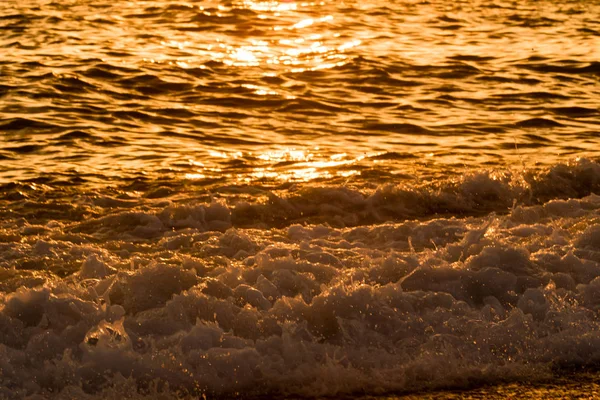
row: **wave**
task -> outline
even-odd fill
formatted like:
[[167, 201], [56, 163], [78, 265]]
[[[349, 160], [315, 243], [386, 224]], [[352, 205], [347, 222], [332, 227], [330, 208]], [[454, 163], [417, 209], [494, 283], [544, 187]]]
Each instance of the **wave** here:
[[558, 165], [546, 171], [517, 176], [480, 172], [427, 189], [385, 186], [369, 194], [344, 188], [311, 187], [283, 196], [270, 195], [265, 204], [173, 201], [179, 193], [165, 187], [140, 200], [127, 194], [83, 196], [62, 204], [26, 197], [37, 192], [18, 184], [4, 185], [3, 192], [23, 192], [24, 197], [3, 198], [11, 203], [11, 214], [4, 214], [0, 235], [0, 328], [1, 392], [7, 398], [21, 398], [38, 393], [48, 397], [104, 398], [120, 391], [131, 398], [208, 395], [216, 398], [281, 396], [310, 397], [413, 392], [443, 388], [466, 388], [515, 380], [547, 378], [557, 372], [597, 366], [600, 361], [597, 313], [600, 295], [600, 230], [598, 226], [600, 165], [584, 159], [570, 165]]

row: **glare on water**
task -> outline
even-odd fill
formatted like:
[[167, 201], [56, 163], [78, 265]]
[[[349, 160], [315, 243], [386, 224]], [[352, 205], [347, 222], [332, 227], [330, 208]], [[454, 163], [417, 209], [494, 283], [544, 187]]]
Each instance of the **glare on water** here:
[[[166, 168], [181, 178], [215, 176], [218, 167], [225, 175], [246, 182], [256, 179], [310, 180], [326, 176], [361, 175], [360, 169], [341, 169], [330, 160], [342, 145], [348, 160], [368, 169], [406, 170], [402, 157], [383, 163], [365, 155], [391, 152], [416, 156], [421, 169], [430, 169], [433, 177], [448, 169], [444, 165], [462, 166], [511, 164], [536, 155], [536, 162], [549, 163], [571, 154], [592, 156], [598, 150], [592, 117], [598, 105], [597, 72], [584, 73], [600, 54], [600, 38], [588, 32], [597, 3], [524, 2], [520, 4], [478, 2], [352, 1], [223, 1], [182, 2], [146, 1], [110, 3], [99, 1], [37, 2], [40, 11], [16, 0], [3, 3], [3, 14], [24, 12], [46, 21], [20, 35], [3, 68], [7, 84], [22, 85], [37, 79], [44, 91], [62, 95], [41, 94], [33, 102], [30, 90], [12, 94], [3, 104], [4, 118], [21, 118], [52, 122], [53, 127], [32, 134], [28, 128], [2, 138], [4, 146], [44, 138], [48, 150], [55, 138], [71, 129], [86, 131], [95, 139], [63, 146], [48, 154], [26, 153], [36, 168], [22, 168], [8, 160], [3, 173], [7, 180], [20, 175], [33, 177], [38, 169], [60, 172], [70, 168], [83, 172], [99, 171], [119, 177], [142, 172], [152, 174]], [[308, 152], [316, 145], [321, 149], [309, 159], [286, 158], [286, 167], [275, 166], [283, 160], [263, 156], [277, 151]], [[215, 150], [244, 155], [245, 162], [234, 168], [209, 154]], [[203, 160], [210, 173], [189, 171], [185, 159]], [[18, 61], [40, 63], [34, 67], [20, 68]], [[582, 115], [568, 114], [573, 106], [582, 107]], [[97, 149], [105, 141], [113, 144]], [[91, 114], [78, 114], [82, 108]]]

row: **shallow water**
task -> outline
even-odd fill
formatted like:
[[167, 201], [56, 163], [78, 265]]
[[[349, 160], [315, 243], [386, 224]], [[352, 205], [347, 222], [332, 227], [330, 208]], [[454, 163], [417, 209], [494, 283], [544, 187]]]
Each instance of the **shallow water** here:
[[562, 373], [597, 367], [600, 357], [600, 172], [600, 1], [446, 1], [198, 2], [76, 0], [4, 0], [0, 10], [0, 398], [136, 398], [164, 396], [263, 397], [375, 396], [452, 388], [466, 389], [515, 381], [541, 381]]

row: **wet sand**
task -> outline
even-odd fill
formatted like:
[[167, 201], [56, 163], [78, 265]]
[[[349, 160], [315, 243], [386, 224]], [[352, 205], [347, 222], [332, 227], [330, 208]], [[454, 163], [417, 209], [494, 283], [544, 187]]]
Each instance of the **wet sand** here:
[[[581, 374], [559, 377], [554, 380], [548, 380], [537, 382], [516, 382], [503, 384], [495, 386], [487, 386], [470, 390], [453, 390], [404, 395], [395, 395], [385, 396], [378, 400], [437, 400], [446, 399], [450, 400], [459, 399], [469, 400], [484, 399], [600, 399], [600, 374]], [[367, 397], [361, 400], [376, 399], [375, 397]]]

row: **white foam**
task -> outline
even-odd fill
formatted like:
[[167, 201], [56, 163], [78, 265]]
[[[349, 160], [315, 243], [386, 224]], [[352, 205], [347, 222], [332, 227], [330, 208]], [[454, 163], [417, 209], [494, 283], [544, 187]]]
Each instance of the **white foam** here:
[[[2, 242], [0, 316], [0, 393], [9, 399], [29, 396], [103, 398], [125, 393], [133, 398], [186, 393], [227, 397], [242, 393], [248, 396], [315, 396], [424, 390], [547, 376], [554, 368], [584, 367], [600, 361], [600, 326], [595, 315], [600, 307], [600, 197], [592, 195], [578, 199], [522, 202], [513, 206], [513, 201], [536, 191], [548, 193], [556, 173], [562, 176], [553, 192], [579, 187], [572, 177], [596, 172], [596, 164], [584, 163], [553, 170], [533, 188], [512, 176], [476, 173], [437, 191], [384, 187], [370, 194], [344, 189], [312, 188], [298, 194], [271, 198], [264, 204], [240, 203], [236, 206], [223, 203], [176, 205], [169, 203], [143, 210], [113, 210], [98, 218], [66, 224], [56, 222], [28, 230], [24, 240]], [[446, 218], [432, 212], [446, 209], [455, 214]], [[405, 220], [405, 216], [423, 216], [422, 220]], [[71, 268], [64, 278], [60, 268]], [[14, 231], [23, 235], [23, 224]]]

